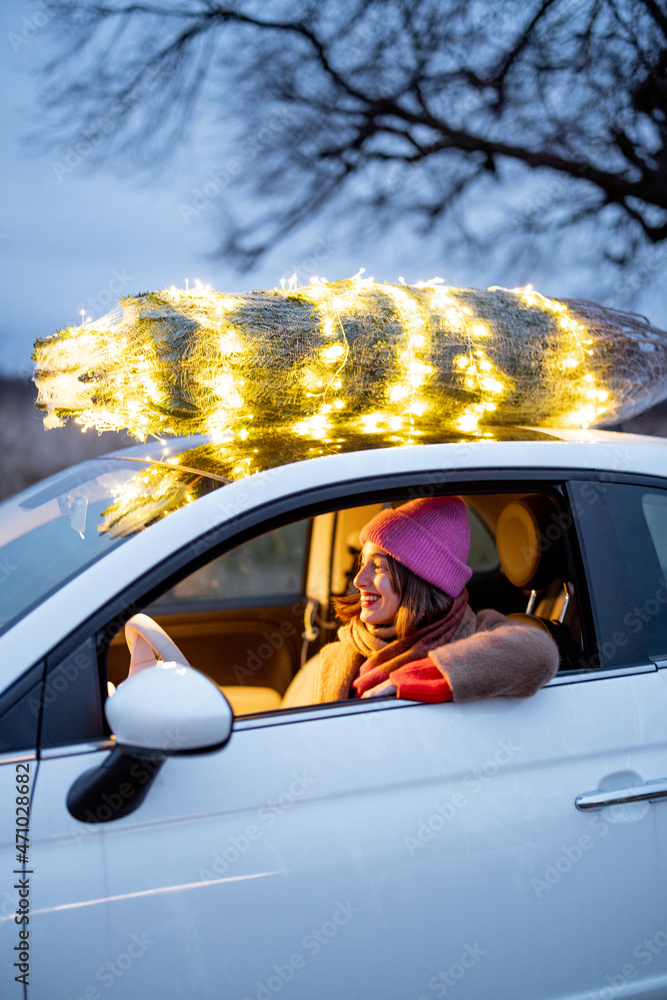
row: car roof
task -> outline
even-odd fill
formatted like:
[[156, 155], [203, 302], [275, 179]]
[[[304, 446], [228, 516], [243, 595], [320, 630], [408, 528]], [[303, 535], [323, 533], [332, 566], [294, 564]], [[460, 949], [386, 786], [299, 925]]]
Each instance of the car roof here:
[[634, 472], [640, 474], [664, 476], [667, 470], [667, 438], [632, 434], [596, 428], [539, 428], [519, 426], [488, 427], [481, 433], [467, 435], [446, 430], [421, 434], [408, 441], [379, 434], [363, 434], [313, 446], [312, 440], [267, 434], [266, 448], [243, 448], [243, 442], [217, 443], [205, 435], [156, 440], [109, 452], [105, 457], [184, 469], [225, 482], [232, 482], [252, 474], [313, 459], [324, 459], [385, 450], [391, 471], [391, 453], [431, 445], [451, 445], [459, 467], [502, 466], [525, 453], [531, 464], [548, 468], [565, 467]]

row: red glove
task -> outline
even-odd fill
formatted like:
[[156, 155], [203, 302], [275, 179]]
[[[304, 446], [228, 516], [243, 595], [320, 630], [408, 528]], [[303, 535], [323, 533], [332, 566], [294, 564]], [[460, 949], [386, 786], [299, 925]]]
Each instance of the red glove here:
[[[389, 679], [389, 675], [380, 667], [374, 667], [356, 677], [352, 684], [352, 686], [356, 692], [357, 697], [361, 697], [368, 691]], [[361, 669], [364, 669], [365, 663]]]
[[447, 677], [436, 666], [430, 658], [426, 658], [408, 663], [392, 671], [390, 675], [391, 680], [397, 689], [397, 698], [430, 703], [440, 703], [452, 700], [452, 691]]

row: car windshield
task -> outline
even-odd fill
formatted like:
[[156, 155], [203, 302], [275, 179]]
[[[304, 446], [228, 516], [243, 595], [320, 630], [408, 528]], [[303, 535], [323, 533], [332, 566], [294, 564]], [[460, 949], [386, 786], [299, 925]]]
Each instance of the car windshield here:
[[65, 583], [131, 536], [172, 511], [224, 484], [224, 480], [208, 476], [190, 468], [175, 467], [167, 462], [152, 462], [106, 457], [82, 463], [37, 484], [0, 505], [0, 580], [3, 584], [0, 617], [0, 635], [6, 631], [22, 617]]

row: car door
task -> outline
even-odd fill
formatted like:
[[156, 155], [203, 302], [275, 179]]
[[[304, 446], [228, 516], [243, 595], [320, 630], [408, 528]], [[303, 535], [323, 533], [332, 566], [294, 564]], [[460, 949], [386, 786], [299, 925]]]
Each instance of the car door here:
[[73, 821], [64, 802], [75, 779], [109, 751], [80, 756], [65, 752], [40, 762], [31, 817], [32, 997], [50, 997], [50, 983], [58, 983], [63, 996], [92, 998], [113, 986], [116, 995], [268, 997], [289, 983], [294, 996], [440, 995], [456, 981], [463, 997], [494, 996], [499, 978], [514, 982], [513, 997], [570, 996], [577, 989], [601, 989], [633, 963], [638, 990], [643, 970], [665, 972], [659, 955], [645, 968], [637, 950], [665, 930], [664, 889], [657, 880], [658, 806], [647, 803], [589, 814], [574, 808], [577, 794], [662, 774], [667, 690], [655, 672], [551, 686], [526, 702], [497, 701], [467, 705], [381, 704], [330, 709], [237, 723], [229, 745], [215, 753], [167, 759], [142, 806], [124, 819], [93, 825]]
[[[512, 998], [603, 996], [622, 985], [626, 995], [664, 995], [667, 978], [661, 942], [665, 933], [664, 887], [659, 878], [665, 804], [648, 800], [581, 810], [576, 797], [595, 791], [612, 792], [666, 776], [667, 689], [654, 662], [627, 654], [643, 647], [633, 634], [622, 659], [567, 672], [526, 702], [503, 699], [471, 704], [420, 705], [400, 702], [345, 703], [237, 720], [229, 744], [213, 752], [168, 757], [141, 805], [126, 817], [89, 825], [72, 819], [65, 801], [74, 781], [110, 753], [83, 740], [44, 752], [34, 782], [30, 819], [31, 943], [30, 997], [52, 996], [53, 984], [68, 998], [159, 996], [268, 998], [283, 991], [291, 996], [412, 997], [497, 997], [500, 983], [511, 984]], [[602, 577], [590, 522], [598, 522], [573, 506], [572, 512], [587, 577]], [[589, 629], [604, 628], [600, 610], [593, 600]]]

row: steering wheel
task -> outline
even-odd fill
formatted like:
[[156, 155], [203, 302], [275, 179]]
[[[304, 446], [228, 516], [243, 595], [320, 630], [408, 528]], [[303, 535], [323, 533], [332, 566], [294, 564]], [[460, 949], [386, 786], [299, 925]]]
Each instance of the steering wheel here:
[[174, 661], [189, 667], [190, 665], [184, 655], [159, 624], [145, 614], [140, 613], [133, 616], [125, 623], [125, 638], [131, 654], [131, 659], [128, 677], [145, 668], [153, 666], [158, 658], [164, 661]]

